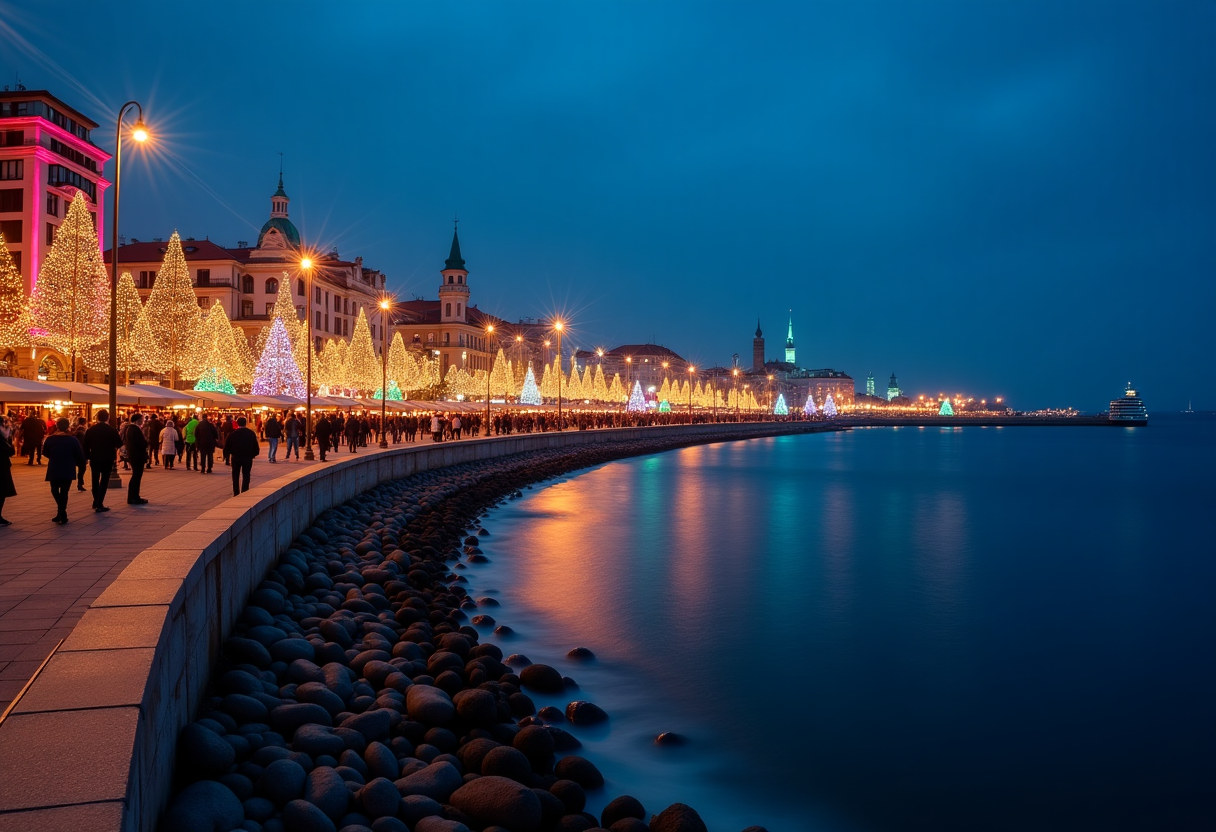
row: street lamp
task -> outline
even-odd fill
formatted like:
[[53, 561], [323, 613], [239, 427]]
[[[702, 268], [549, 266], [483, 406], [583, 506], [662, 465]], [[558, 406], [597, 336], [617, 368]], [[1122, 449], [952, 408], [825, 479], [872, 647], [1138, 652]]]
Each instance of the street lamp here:
[[695, 377], [695, 366], [689, 365], [688, 369], [689, 377], [688, 387], [689, 393], [689, 398], [688, 400], [690, 424], [692, 424], [692, 403], [693, 381]]
[[[490, 387], [491, 379], [491, 368], [487, 366], [486, 373], [487, 388], [486, 401], [486, 408], [487, 412], [485, 430], [485, 435], [489, 438], [491, 427], [491, 391]], [[486, 329], [487, 339], [486, 348], [487, 356], [492, 353], [491, 338], [495, 328], [492, 324], [487, 324]]]
[[391, 297], [385, 297], [380, 300], [379, 304], [381, 311], [382, 347], [382, 358], [381, 415], [379, 448], [384, 449], [388, 448], [386, 429], [387, 424], [386, 417], [387, 393], [387, 368], [388, 346], [387, 335], [388, 327], [387, 323], [392, 303]]
[[307, 296], [305, 305], [307, 336], [308, 340], [306, 354], [306, 410], [305, 433], [306, 448], [304, 457], [305, 461], [314, 461], [315, 457], [312, 446], [312, 423], [313, 419], [311, 406], [312, 392], [312, 355], [314, 350], [313, 337], [313, 319], [315, 314], [312, 308], [313, 300], [312, 269], [313, 264], [311, 258], [303, 257], [300, 261], [299, 265], [306, 275]]
[[[109, 410], [112, 424], [118, 425], [117, 404], [117, 295], [119, 259], [118, 238], [119, 202], [121, 178], [121, 129], [124, 117], [129, 108], [135, 107], [138, 113], [132, 136], [135, 141], [142, 144], [149, 136], [142, 118], [142, 107], [137, 101], [129, 101], [120, 108], [116, 122], [115, 178], [114, 185], [112, 232], [112, 274], [110, 292], [109, 373]], [[121, 480], [116, 463], [111, 466], [108, 488], [121, 488]]]
[[564, 371], [562, 367], [562, 349], [561, 342], [564, 325], [562, 321], [558, 320], [554, 322], [554, 329], [557, 334], [558, 368], [559, 366], [558, 379], [557, 401], [558, 407], [558, 423], [557, 427], [560, 432], [563, 427], [562, 421], [561, 398], [561, 390], [562, 376]]
[[734, 378], [734, 391], [736, 395], [736, 422], [739, 422], [740, 410], [740, 397], [738, 385], [739, 370], [736, 368], [731, 371]]

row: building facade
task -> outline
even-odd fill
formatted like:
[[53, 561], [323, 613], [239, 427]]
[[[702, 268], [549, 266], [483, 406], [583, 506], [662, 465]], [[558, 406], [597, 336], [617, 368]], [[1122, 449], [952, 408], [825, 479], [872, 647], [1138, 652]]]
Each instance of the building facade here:
[[792, 311], [791, 309], [785, 346], [785, 361], [790, 364], [796, 364], [796, 354], [795, 345], [792, 328]]
[[[603, 351], [579, 350], [573, 356], [581, 374], [587, 366], [601, 365], [606, 379], [609, 383], [614, 374], [619, 374], [627, 392], [636, 380], [640, 382], [644, 391], [653, 387], [658, 391], [665, 379], [672, 383], [678, 383], [687, 378], [688, 361], [670, 349], [656, 344], [630, 344]], [[568, 375], [570, 368], [568, 364], [563, 367]]]

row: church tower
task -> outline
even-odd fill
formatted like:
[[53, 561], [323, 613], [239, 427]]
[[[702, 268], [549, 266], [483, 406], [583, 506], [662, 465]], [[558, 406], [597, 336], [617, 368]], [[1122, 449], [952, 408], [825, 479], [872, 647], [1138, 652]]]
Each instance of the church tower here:
[[458, 232], [455, 227], [449, 256], [445, 262], [445, 267], [441, 272], [441, 284], [439, 292], [441, 323], [467, 323], [468, 298], [470, 293], [467, 281], [468, 273], [461, 255]]
[[790, 364], [795, 364], [795, 344], [792, 329], [792, 310], [790, 310], [789, 324], [785, 346], [785, 361]]
[[763, 372], [765, 363], [765, 344], [762, 331], [760, 327], [759, 318], [757, 322], [757, 327], [753, 341], [753, 371], [758, 372]]

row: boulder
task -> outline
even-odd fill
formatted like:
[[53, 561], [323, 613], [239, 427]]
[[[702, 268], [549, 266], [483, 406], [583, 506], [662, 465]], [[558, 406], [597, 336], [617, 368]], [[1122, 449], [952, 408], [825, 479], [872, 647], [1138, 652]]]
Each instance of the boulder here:
[[600, 723], [608, 720], [608, 714], [595, 704], [587, 701], [575, 700], [568, 704], [565, 711], [566, 718], [573, 724], [586, 726]]
[[549, 792], [560, 800], [565, 806], [568, 813], [574, 814], [582, 811], [586, 804], [586, 793], [582, 786], [575, 781], [563, 779], [556, 782], [549, 788]]
[[173, 798], [162, 822], [163, 827], [181, 832], [226, 832], [240, 826], [245, 818], [245, 811], [241, 802], [231, 790], [216, 781], [204, 780], [189, 785]]
[[707, 828], [697, 812], [687, 805], [680, 803], [675, 803], [665, 809], [657, 815], [652, 817], [649, 824], [651, 832], [708, 832]]
[[318, 807], [302, 799], [296, 799], [287, 803], [282, 812], [283, 825], [288, 832], [337, 832], [337, 828], [334, 822]]
[[532, 767], [528, 759], [524, 754], [512, 747], [500, 746], [489, 751], [482, 760], [480, 774], [490, 776], [496, 776], [513, 780], [525, 784], [529, 784], [532, 777]]
[[299, 797], [302, 793], [306, 778], [305, 770], [297, 761], [289, 759], [278, 759], [267, 765], [259, 784], [260, 792], [280, 806]]
[[450, 697], [444, 691], [432, 686], [415, 684], [406, 692], [406, 708], [410, 718], [429, 726], [448, 724], [455, 717], [456, 709]]
[[520, 671], [519, 676], [523, 685], [544, 693], [560, 693], [565, 687], [561, 674], [555, 669], [550, 666], [542, 664], [531, 664]]
[[461, 786], [463, 779], [457, 769], [450, 762], [442, 761], [433, 763], [421, 770], [395, 781], [395, 785], [402, 796], [422, 795], [441, 802], [446, 802], [453, 792]]
[[605, 784], [601, 772], [589, 761], [579, 756], [571, 755], [560, 759], [555, 766], [554, 773], [561, 779], [573, 780], [585, 789], [595, 789], [600, 788]]
[[337, 758], [347, 748], [344, 739], [336, 734], [333, 728], [326, 726], [307, 723], [297, 728], [292, 741], [292, 749], [315, 757], [322, 755], [327, 755]]
[[495, 824], [506, 826], [514, 832], [534, 832], [540, 825], [542, 814], [540, 799], [527, 787], [507, 778], [495, 776], [483, 776], [461, 786], [451, 795], [451, 804], [474, 820], [480, 826]]
[[190, 723], [183, 728], [179, 736], [177, 750], [179, 762], [187, 769], [205, 777], [214, 777], [226, 773], [235, 760], [235, 752], [234, 747], [213, 731], [197, 723]]
[[357, 797], [367, 815], [372, 818], [388, 817], [395, 816], [398, 812], [402, 798], [393, 782], [383, 777], [379, 777], [374, 779], [358, 791]]
[[646, 817], [643, 805], [640, 801], [630, 795], [623, 795], [609, 802], [602, 812], [600, 822], [602, 827], [609, 828], [618, 821], [627, 818], [642, 820]]
[[319, 766], [308, 774], [304, 791], [304, 799], [317, 807], [332, 820], [337, 821], [345, 814], [349, 803], [349, 793], [344, 780], [334, 768], [326, 766]]
[[455, 705], [457, 714], [464, 723], [472, 727], [488, 727], [495, 723], [498, 718], [497, 701], [494, 695], [488, 691], [477, 689], [469, 689], [460, 691], [454, 695], [452, 700]]

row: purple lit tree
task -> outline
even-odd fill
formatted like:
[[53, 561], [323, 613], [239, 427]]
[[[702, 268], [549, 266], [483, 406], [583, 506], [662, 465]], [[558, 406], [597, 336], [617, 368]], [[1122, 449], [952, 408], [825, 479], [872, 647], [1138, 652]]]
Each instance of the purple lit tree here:
[[270, 331], [266, 344], [257, 364], [251, 392], [255, 395], [287, 395], [303, 399], [306, 394], [305, 385], [295, 361], [289, 337], [281, 318], [276, 317]]
[[640, 381], [635, 381], [629, 400], [626, 406], [626, 412], [646, 412], [646, 404]]
[[826, 418], [834, 418], [838, 413], [837, 408], [831, 394], [829, 394], [824, 402], [822, 410], [823, 414]]
[[803, 410], [804, 414], [808, 416], [815, 416], [818, 411], [813, 399], [813, 394], [809, 393], [808, 394]]

